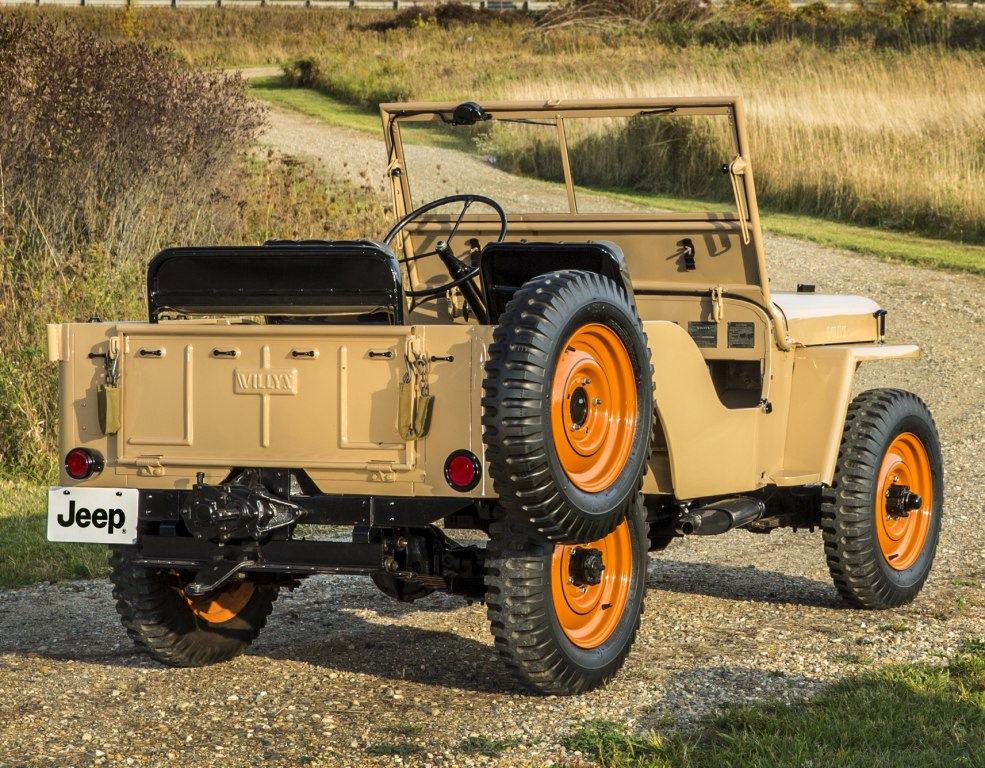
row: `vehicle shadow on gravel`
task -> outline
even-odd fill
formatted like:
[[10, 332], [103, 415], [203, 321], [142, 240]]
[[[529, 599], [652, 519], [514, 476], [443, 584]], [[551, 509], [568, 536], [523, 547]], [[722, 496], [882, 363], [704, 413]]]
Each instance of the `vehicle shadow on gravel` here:
[[848, 604], [841, 600], [832, 584], [777, 572], [761, 570], [753, 566], [732, 566], [671, 560], [664, 558], [650, 558], [647, 585], [649, 589], [686, 594], [699, 594], [729, 600], [787, 604], [828, 608], [849, 608]]
[[252, 654], [275, 660], [300, 661], [334, 672], [362, 674], [399, 683], [414, 683], [449, 689], [461, 689], [481, 693], [521, 692], [514, 679], [497, 658], [491, 642], [485, 643], [450, 631], [373, 622], [348, 612], [332, 615], [329, 627], [324, 622], [304, 621], [292, 626], [290, 638], [269, 636], [270, 644], [254, 647]]

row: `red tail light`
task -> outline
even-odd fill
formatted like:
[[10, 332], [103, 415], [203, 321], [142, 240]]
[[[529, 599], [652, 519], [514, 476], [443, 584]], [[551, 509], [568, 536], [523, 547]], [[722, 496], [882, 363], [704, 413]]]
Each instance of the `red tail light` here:
[[74, 448], [65, 457], [64, 466], [68, 475], [72, 478], [78, 480], [83, 480], [102, 470], [104, 464], [102, 459], [98, 454], [82, 448]]
[[446, 480], [451, 487], [457, 491], [464, 492], [471, 490], [477, 485], [481, 477], [481, 464], [479, 460], [472, 452], [465, 450], [458, 450], [449, 455], [445, 463], [445, 474]]

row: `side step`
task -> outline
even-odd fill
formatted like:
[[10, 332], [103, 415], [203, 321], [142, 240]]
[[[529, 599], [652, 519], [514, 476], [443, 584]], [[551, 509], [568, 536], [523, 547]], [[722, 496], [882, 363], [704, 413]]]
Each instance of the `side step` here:
[[765, 512], [765, 505], [761, 500], [745, 497], [737, 497], [720, 500], [712, 504], [690, 510], [675, 523], [674, 531], [679, 535], [714, 535], [747, 525], [759, 519]]

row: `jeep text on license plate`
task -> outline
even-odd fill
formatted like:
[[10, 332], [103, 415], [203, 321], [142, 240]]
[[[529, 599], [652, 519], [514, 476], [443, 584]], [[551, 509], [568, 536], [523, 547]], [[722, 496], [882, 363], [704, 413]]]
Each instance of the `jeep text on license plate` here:
[[50, 541], [119, 544], [134, 544], [136, 540], [139, 493], [137, 489], [75, 488], [52, 487], [49, 491], [47, 536]]

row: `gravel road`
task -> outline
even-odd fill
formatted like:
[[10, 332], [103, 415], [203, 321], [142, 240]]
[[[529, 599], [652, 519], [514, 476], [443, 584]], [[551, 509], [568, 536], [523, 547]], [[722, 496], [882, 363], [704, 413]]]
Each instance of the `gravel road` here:
[[[860, 369], [858, 389], [891, 384], [912, 389], [929, 402], [944, 442], [947, 496], [944, 527], [935, 569], [920, 598], [912, 606], [880, 613], [851, 610], [842, 605], [826, 572], [820, 534], [784, 531], [761, 537], [742, 532], [680, 541], [650, 560], [644, 620], [637, 644], [620, 676], [606, 688], [570, 699], [534, 697], [518, 689], [495, 656], [483, 606], [439, 595], [409, 606], [387, 600], [366, 578], [315, 577], [277, 601], [267, 628], [247, 655], [216, 668], [167, 670], [132, 649], [115, 615], [108, 582], [45, 584], [0, 592], [0, 766], [77, 766], [90, 765], [183, 766], [536, 765], [575, 760], [556, 740], [583, 717], [623, 720], [636, 729], [693, 722], [729, 702], [800, 699], [864, 665], [940, 658], [957, 650], [962, 639], [985, 634], [985, 578], [982, 467], [985, 463], [984, 386], [981, 335], [985, 330], [985, 279], [886, 263], [785, 238], [766, 238], [775, 289], [792, 289], [797, 282], [815, 282], [821, 291], [870, 294], [889, 309], [889, 341], [917, 341], [925, 351], [921, 360], [867, 364]], [[379, 140], [275, 111], [265, 141], [279, 151], [315, 159], [328, 171], [376, 186], [385, 161]], [[496, 758], [469, 754], [461, 743], [470, 735], [511, 740]], [[455, 177], [460, 156], [429, 148], [441, 170], [432, 181]], [[554, 194], [543, 185], [512, 179], [500, 196]]]

